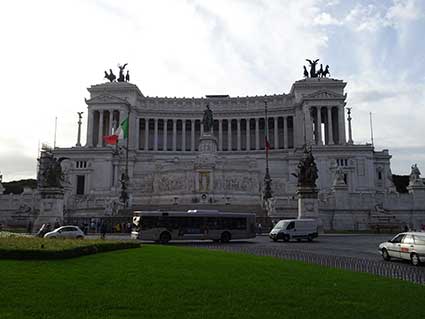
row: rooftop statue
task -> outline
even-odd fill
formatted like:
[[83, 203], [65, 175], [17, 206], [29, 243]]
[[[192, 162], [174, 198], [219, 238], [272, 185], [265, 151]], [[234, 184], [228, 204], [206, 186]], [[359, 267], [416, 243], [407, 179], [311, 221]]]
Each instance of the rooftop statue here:
[[304, 72], [303, 74], [305, 78], [308, 78], [309, 76], [309, 74], [306, 68], [306, 66], [303, 66]]
[[311, 149], [309, 150], [305, 146], [304, 154], [304, 158], [300, 160], [300, 161], [297, 167], [298, 169], [297, 173], [292, 173], [292, 175], [298, 178], [298, 187], [305, 187], [316, 188], [316, 181], [318, 177], [318, 171]]
[[112, 69], [109, 69], [110, 73], [108, 75], [107, 71], [103, 71], [105, 72], [105, 74], [104, 78], [108, 79], [110, 82], [114, 82], [116, 80], [116, 76], [113, 74]]
[[211, 132], [211, 130], [213, 126], [213, 113], [208, 104], [206, 106], [205, 112], [204, 110], [203, 120], [202, 122], [204, 126], [204, 132]]
[[119, 72], [118, 80], [117, 78], [113, 72], [112, 69], [109, 69], [109, 75], [107, 71], [104, 71], [105, 75], [104, 74], [104, 78], [108, 79], [111, 82], [115, 82], [116, 80], [119, 82], [129, 82], [130, 80], [130, 75], [128, 69], [126, 75], [124, 75], [124, 71], [125, 67], [129, 64], [125, 63], [125, 64], [121, 66], [122, 65], [118, 64]]
[[322, 77], [326, 77], [327, 75], [330, 76], [329, 67], [329, 65], [326, 65], [325, 69], [322, 73]]
[[125, 82], [124, 71], [124, 70], [127, 65], [127, 64], [126, 62], [123, 66], [119, 65], [118, 64], [119, 71], [120, 69], [119, 73], [118, 82]]
[[420, 183], [421, 183], [420, 174], [421, 174], [418, 167], [417, 168], [417, 164], [415, 164], [411, 166], [411, 171], [409, 179], [409, 184], [415, 184], [419, 182]]
[[320, 59], [312, 60], [314, 61], [307, 59], [306, 59], [310, 64], [310, 77], [313, 78], [317, 77], [318, 76], [316, 72], [316, 66], [319, 60]]

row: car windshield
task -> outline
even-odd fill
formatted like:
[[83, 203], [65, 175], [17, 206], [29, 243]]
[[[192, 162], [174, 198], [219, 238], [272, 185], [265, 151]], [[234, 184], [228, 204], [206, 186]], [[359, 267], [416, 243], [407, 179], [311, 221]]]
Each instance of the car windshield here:
[[283, 221], [279, 221], [274, 227], [273, 229], [280, 230], [280, 229], [284, 229], [286, 227], [287, 223]]

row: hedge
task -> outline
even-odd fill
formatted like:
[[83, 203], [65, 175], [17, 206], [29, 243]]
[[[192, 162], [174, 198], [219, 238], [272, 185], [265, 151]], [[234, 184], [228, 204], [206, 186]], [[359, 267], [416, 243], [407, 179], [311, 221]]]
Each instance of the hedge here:
[[0, 259], [34, 260], [64, 259], [71, 258], [103, 252], [141, 247], [141, 244], [137, 242], [121, 241], [123, 242], [103, 242], [105, 243], [98, 242], [91, 244], [63, 249], [54, 250], [44, 249], [41, 247], [38, 249], [28, 249], [4, 248], [0, 248]]

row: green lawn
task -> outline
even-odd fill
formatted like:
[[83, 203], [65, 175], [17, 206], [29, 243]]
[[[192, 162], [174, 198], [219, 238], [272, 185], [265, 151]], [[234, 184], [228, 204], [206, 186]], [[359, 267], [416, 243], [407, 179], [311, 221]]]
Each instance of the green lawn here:
[[409, 318], [419, 318], [423, 316], [425, 287], [405, 282], [356, 273], [271, 258], [179, 247], [145, 245], [141, 248], [118, 251], [65, 260], [43, 261], [22, 261], [0, 260], [0, 318], [205, 318]]

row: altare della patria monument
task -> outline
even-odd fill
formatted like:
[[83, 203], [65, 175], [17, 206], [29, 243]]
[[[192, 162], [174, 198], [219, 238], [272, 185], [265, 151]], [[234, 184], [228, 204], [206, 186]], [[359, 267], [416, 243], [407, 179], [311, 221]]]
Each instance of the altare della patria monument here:
[[[127, 64], [120, 65], [117, 77], [110, 68], [104, 75], [107, 82], [89, 87], [89, 98], [85, 100], [86, 109], [79, 113], [76, 145], [63, 148], [44, 148], [39, 159], [38, 189], [18, 195], [0, 195], [0, 217], [4, 223], [28, 219], [40, 223], [50, 216], [63, 222], [76, 222], [98, 218], [116, 218], [130, 216], [132, 210], [172, 210], [205, 209], [235, 212], [255, 212], [259, 221], [265, 225], [283, 218], [311, 217], [320, 218], [324, 229], [365, 230], [383, 225], [409, 225], [416, 228], [425, 223], [425, 187], [417, 166], [413, 165], [407, 193], [397, 193], [392, 177], [390, 162], [391, 156], [388, 150], [376, 150], [372, 144], [356, 144], [353, 138], [351, 124], [351, 107], [347, 107], [346, 82], [330, 77], [329, 66], [318, 65], [319, 59], [307, 60], [310, 71], [304, 65], [304, 78], [293, 83], [288, 93], [259, 96], [233, 97], [226, 95], [207, 95], [203, 97], [179, 98], [146, 96], [137, 85], [131, 83]], [[81, 128], [86, 121], [86, 141], [81, 141]]]

